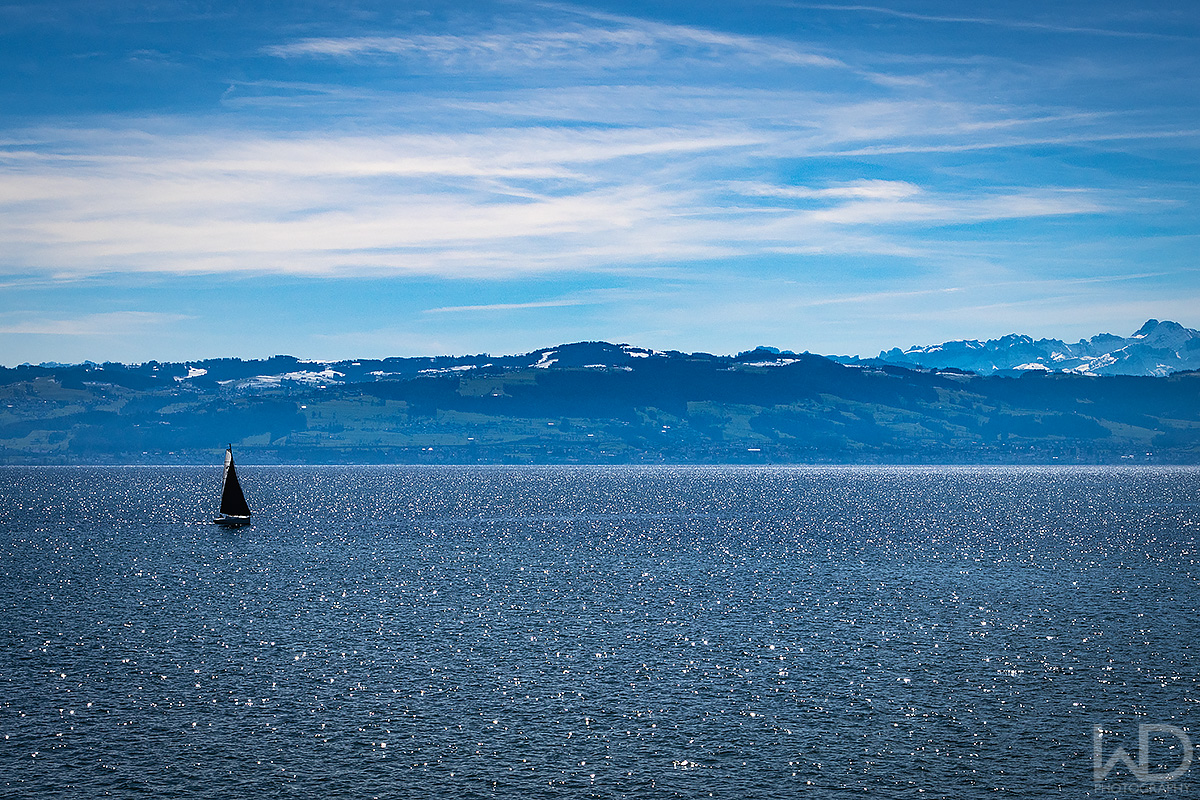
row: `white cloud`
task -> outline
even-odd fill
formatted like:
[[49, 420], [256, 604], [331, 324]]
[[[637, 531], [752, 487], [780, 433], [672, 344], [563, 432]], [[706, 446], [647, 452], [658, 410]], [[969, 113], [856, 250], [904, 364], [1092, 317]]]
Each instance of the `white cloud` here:
[[802, 186], [782, 186], [759, 183], [732, 184], [731, 187], [743, 194], [755, 196], [806, 199], [847, 199], [897, 200], [919, 194], [921, 189], [913, 184], [905, 181], [877, 180], [862, 180], [820, 188], [814, 188]]
[[812, 211], [807, 217], [814, 221], [843, 225], [856, 224], [884, 225], [909, 222], [928, 224], [950, 224], [1082, 214], [1099, 213], [1109, 210], [1090, 193], [1077, 190], [1061, 191], [1051, 190], [1027, 190], [1004, 193], [982, 193], [950, 198], [914, 201], [896, 197], [858, 199], [830, 208]]
[[[290, 117], [285, 131], [220, 129], [204, 118], [190, 124], [135, 119], [122, 126], [26, 131], [0, 144], [0, 274], [79, 276], [118, 272], [485, 276], [576, 271], [660, 269], [678, 262], [812, 254], [882, 255], [936, 262], [955, 247], [951, 237], [930, 229], [949, 225], [1105, 213], [1131, 204], [1118, 188], [1037, 187], [1043, 176], [1008, 175], [1001, 165], [961, 181], [896, 156], [1025, 147], [1032, 143], [1089, 143], [1190, 133], [1146, 128], [1093, 111], [980, 101], [921, 83], [862, 88], [863, 69], [780, 38], [748, 36], [561, 7], [540, 6], [560, 15], [549, 29], [535, 18], [522, 30], [303, 39], [267, 49], [283, 59], [419, 58], [452, 79], [459, 68], [523, 70], [522, 88], [414, 93], [270, 80], [234, 86], [284, 94], [287, 103], [339, 103], [338, 119]], [[637, 66], [609, 86], [576, 85], [580, 71], [595, 65]], [[704, 60], [720, 68], [733, 64], [747, 80], [690, 79], [689, 69]], [[837, 91], [811, 79], [813, 67], [843, 69]], [[663, 86], [659, 66], [678, 67]]]
[[143, 333], [150, 329], [175, 323], [192, 318], [185, 315], [168, 313], [133, 311], [120, 311], [84, 315], [72, 317], [48, 317], [30, 313], [11, 312], [0, 314], [0, 334], [29, 334], [67, 336], [114, 336]]
[[[957, 16], [916, 13], [878, 6], [796, 3], [791, 5], [796, 8], [856, 12], [895, 17], [922, 22], [936, 22], [956, 24], [967, 24], [1023, 30], [1044, 31], [1050, 33], [1077, 34], [1106, 37], [1194, 41], [1196, 37], [1178, 33], [1166, 33], [1158, 31], [1135, 30], [1128, 27], [1109, 28], [1025, 19], [1006, 19], [997, 17]], [[1089, 17], [1095, 14], [1095, 9], [1088, 8]]]
[[887, 226], [907, 225], [919, 237], [921, 226], [1100, 212], [1108, 206], [1090, 191], [1011, 188], [949, 195], [908, 181], [869, 179], [810, 186], [783, 186], [760, 181], [710, 181], [708, 171], [783, 157], [804, 157], [809, 145], [775, 131], [720, 122], [705, 127], [504, 129], [439, 135], [138, 135], [132, 148], [126, 131], [47, 132], [60, 141], [74, 137], [72, 146], [10, 149], [0, 161], [0, 238], [7, 246], [3, 270], [11, 273], [93, 274], [116, 271], [185, 273], [234, 272], [326, 275], [409, 274], [498, 276], [540, 272], [607, 269], [784, 252], [900, 253], [908, 246], [894, 240]]
[[[316, 37], [265, 47], [266, 54], [284, 58], [378, 59], [383, 58], [418, 59], [436, 64], [440, 69], [455, 70], [509, 71], [534, 67], [579, 70], [641, 68], [667, 60], [675, 62], [697, 60], [726, 63], [731, 59], [752, 63], [776, 63], [793, 67], [847, 68], [843, 61], [804, 50], [786, 41], [732, 34], [681, 25], [655, 23], [628, 17], [603, 16], [610, 27], [577, 24], [548, 29], [468, 35], [449, 34], [435, 35]], [[601, 15], [586, 15], [598, 20]]]
[[525, 302], [521, 303], [502, 303], [454, 306], [448, 306], [426, 309], [424, 313], [433, 314], [504, 311], [567, 307], [593, 304], [598, 302], [572, 298], [561, 298], [550, 300]]

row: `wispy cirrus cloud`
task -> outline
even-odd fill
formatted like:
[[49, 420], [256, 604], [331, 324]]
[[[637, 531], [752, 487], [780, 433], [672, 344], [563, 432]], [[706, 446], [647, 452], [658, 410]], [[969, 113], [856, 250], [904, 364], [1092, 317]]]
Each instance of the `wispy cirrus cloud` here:
[[450, 306], [425, 309], [423, 313], [432, 314], [507, 311], [550, 308], [560, 308], [594, 304], [598, 301], [589, 301], [573, 298], [562, 298], [558, 299], [517, 303], [502, 303]]
[[819, 10], [861, 13], [892, 17], [922, 22], [977, 25], [1018, 30], [1043, 31], [1049, 33], [1082, 34], [1091, 36], [1184, 41], [1195, 40], [1199, 37], [1182, 33], [1131, 29], [1127, 27], [1104, 28], [1092, 26], [1014, 18], [955, 15], [926, 14], [879, 6], [863, 5], [795, 3], [791, 7]]
[[845, 184], [816, 188], [804, 186], [786, 186], [758, 183], [734, 184], [731, 188], [745, 195], [753, 196], [805, 199], [841, 199], [896, 200], [914, 196], [921, 192], [920, 187], [906, 181], [876, 180], [855, 181]]
[[556, 28], [474, 34], [364, 35], [337, 37], [312, 37], [266, 47], [263, 52], [281, 58], [384, 59], [413, 59], [428, 62], [449, 70], [468, 69], [495, 72], [540, 66], [566, 70], [643, 68], [662, 62], [706, 61], [728, 65], [730, 58], [748, 63], [774, 63], [791, 67], [848, 68], [844, 62], [775, 39], [732, 34], [686, 26], [650, 22], [634, 18], [591, 14], [610, 23], [609, 27], [574, 24], [562, 25]]
[[898, 253], [894, 226], [910, 225], [909, 238], [932, 226], [978, 221], [1100, 213], [1108, 207], [1093, 191], [1012, 187], [958, 196], [905, 181], [864, 180], [815, 186], [704, 181], [711, 160], [775, 158], [788, 142], [761, 132], [720, 127], [709, 129], [530, 129], [436, 136], [141, 137], [134, 151], [119, 132], [87, 131], [78, 149], [10, 148], [1, 156], [0, 235], [9, 247], [6, 268], [11, 272], [45, 271], [74, 275], [121, 271], [180, 273], [231, 272], [318, 275], [398, 275], [489, 276], [587, 270], [614, 270], [689, 260], [755, 256], [791, 247], [813, 252]]
[[118, 311], [73, 316], [46, 316], [39, 312], [9, 312], [0, 314], [0, 334], [46, 335], [55, 336], [117, 336], [143, 332], [189, 319], [188, 315], [170, 313], [137, 311]]
[[[864, 74], [861, 68], [780, 38], [739, 34], [555, 5], [556, 18], [469, 34], [416, 33], [308, 38], [266, 47], [265, 52], [281, 59], [418, 59], [450, 75], [460, 68], [521, 71], [537, 64], [544, 87], [419, 95], [307, 82], [265, 81], [257, 88], [289, 93], [288, 103], [336, 98], [361, 119], [359, 134], [303, 129], [282, 133], [209, 130], [36, 130], [0, 149], [0, 233], [8, 248], [5, 271], [76, 275], [118, 271], [295, 273], [305, 275], [501, 275], [641, 267], [698, 259], [741, 258], [783, 253], [912, 254], [930, 227], [985, 221], [1104, 213], [1117, 199], [1090, 189], [978, 183], [968, 192], [906, 179], [820, 180], [799, 184], [759, 179], [786, 164], [837, 159], [1027, 147], [1033, 144], [1104, 141], [1135, 132], [1113, 132], [1103, 113], [1013, 106], [890, 88], [852, 94], [760, 81], [753, 67], [767, 65], [801, 74], [813, 67]], [[717, 84], [647, 78], [646, 63], [680, 68], [705, 60], [755, 76], [748, 87]], [[570, 81], [576, 69], [631, 67], [632, 83], [582, 87]], [[390, 113], [413, 119], [434, 112], [429, 133], [399, 133]], [[467, 112], [486, 124], [467, 126]]]

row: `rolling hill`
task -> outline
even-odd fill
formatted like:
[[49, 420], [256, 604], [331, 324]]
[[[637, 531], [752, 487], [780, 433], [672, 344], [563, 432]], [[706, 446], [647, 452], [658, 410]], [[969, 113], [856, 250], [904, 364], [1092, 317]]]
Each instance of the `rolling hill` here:
[[131, 463], [218, 463], [220, 450], [230, 441], [246, 463], [1200, 463], [1200, 373], [1180, 372], [1164, 376], [1096, 375], [1030, 369], [1011, 375], [907, 367], [880, 362], [844, 364], [818, 355], [785, 353], [763, 348], [731, 356], [658, 351], [601, 342], [582, 342], [522, 354], [314, 362], [284, 356], [258, 361], [221, 359], [184, 363], [45, 365], [0, 369], [0, 464]]

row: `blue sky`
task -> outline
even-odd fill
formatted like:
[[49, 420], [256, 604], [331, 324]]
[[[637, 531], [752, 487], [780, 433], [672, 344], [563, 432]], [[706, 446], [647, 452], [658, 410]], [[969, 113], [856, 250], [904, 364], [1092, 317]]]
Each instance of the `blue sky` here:
[[877, 5], [788, 2], [182, 2], [0, 2], [0, 363], [258, 357], [284, 353], [310, 358], [523, 351], [568, 341], [603, 339], [657, 348], [728, 353], [763, 344], [811, 352], [873, 355], [883, 348], [1019, 332], [1068, 340], [1105, 331], [1128, 335], [1150, 316], [1200, 327], [1200, 7], [1193, 2], [888, 2]]

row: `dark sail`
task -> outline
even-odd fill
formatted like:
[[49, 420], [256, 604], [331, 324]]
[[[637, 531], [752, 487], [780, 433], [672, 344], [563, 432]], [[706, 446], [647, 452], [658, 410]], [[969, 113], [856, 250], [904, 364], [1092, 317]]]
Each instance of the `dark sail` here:
[[220, 506], [220, 514], [237, 517], [248, 517], [251, 513], [236, 473], [230, 448], [226, 453], [225, 466], [225, 473]]

